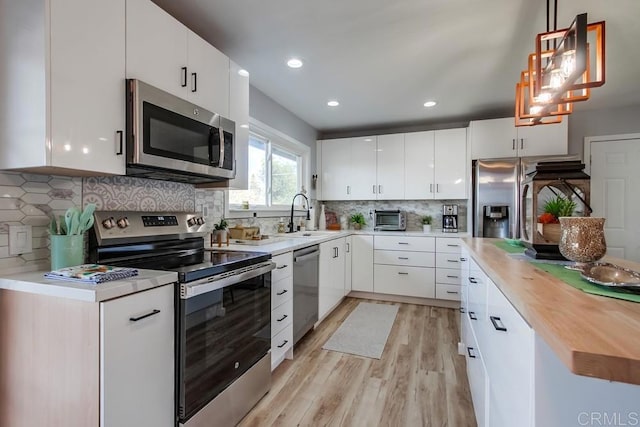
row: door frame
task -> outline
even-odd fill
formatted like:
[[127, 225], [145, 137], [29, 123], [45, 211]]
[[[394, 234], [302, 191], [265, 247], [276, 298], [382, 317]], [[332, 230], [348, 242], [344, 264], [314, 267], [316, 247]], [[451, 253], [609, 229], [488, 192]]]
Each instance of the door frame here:
[[585, 165], [585, 172], [591, 177], [591, 142], [597, 142], [608, 141], [612, 142], [625, 141], [635, 139], [640, 139], [640, 133], [631, 133], [633, 134], [628, 134], [608, 135], [602, 136], [584, 137], [584, 144], [583, 157]]

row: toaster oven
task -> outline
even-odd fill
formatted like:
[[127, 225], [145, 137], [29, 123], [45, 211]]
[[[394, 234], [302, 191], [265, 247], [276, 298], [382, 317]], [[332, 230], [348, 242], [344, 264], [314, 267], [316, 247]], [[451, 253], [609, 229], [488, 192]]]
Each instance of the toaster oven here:
[[374, 210], [374, 230], [379, 231], [406, 231], [406, 213], [399, 210]]

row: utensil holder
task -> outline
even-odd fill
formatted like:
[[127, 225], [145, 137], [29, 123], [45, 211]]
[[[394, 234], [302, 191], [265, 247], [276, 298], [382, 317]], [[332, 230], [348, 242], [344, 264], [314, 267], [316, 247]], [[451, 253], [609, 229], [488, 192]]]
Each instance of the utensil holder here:
[[84, 264], [84, 234], [79, 234], [77, 235], [50, 235], [51, 270], [56, 270], [62, 268]]

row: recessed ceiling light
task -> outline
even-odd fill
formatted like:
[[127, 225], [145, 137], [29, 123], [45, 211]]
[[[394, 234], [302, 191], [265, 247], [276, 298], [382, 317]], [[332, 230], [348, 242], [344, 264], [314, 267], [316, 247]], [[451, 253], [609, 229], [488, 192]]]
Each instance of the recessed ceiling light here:
[[372, 142], [372, 138], [365, 138], [364, 141], [367, 142]]
[[424, 107], [432, 107], [436, 105], [438, 103], [435, 101], [428, 101], [424, 103]]
[[291, 68], [299, 68], [303, 66], [303, 61], [297, 58], [292, 58], [287, 61], [287, 65]]
[[239, 71], [238, 69], [238, 73], [240, 76], [247, 77], [249, 76], [249, 72], [248, 71], [244, 69], [240, 69]]
[[339, 106], [339, 102], [336, 100], [330, 100], [332, 101], [328, 101], [327, 104], [328, 106], [333, 107]]

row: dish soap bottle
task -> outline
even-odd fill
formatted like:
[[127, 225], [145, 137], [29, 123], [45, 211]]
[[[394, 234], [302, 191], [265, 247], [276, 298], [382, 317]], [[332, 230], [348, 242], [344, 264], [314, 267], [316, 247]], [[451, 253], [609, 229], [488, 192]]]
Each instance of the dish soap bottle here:
[[278, 223], [277, 230], [278, 233], [285, 233], [285, 225], [283, 217], [282, 219], [281, 217]]
[[318, 229], [321, 230], [326, 230], [326, 223], [325, 210], [325, 206], [323, 203], [321, 206], [319, 217], [318, 223], [319, 221]]

